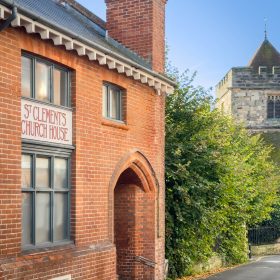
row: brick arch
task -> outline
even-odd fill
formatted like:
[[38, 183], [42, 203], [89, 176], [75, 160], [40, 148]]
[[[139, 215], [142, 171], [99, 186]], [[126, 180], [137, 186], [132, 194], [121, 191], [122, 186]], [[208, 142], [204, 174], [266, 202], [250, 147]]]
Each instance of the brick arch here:
[[154, 170], [151, 165], [149, 161], [142, 152], [137, 149], [133, 149], [124, 155], [121, 159], [116, 166], [109, 183], [109, 212], [108, 222], [109, 234], [109, 239], [113, 244], [114, 240], [114, 221], [113, 223], [114, 215], [114, 190], [120, 177], [122, 173], [128, 169], [131, 169], [138, 176], [141, 181], [144, 193], [149, 193], [154, 195], [155, 202], [156, 208], [155, 210], [156, 214], [156, 230], [158, 235], [159, 203], [158, 199], [159, 189], [159, 184]]

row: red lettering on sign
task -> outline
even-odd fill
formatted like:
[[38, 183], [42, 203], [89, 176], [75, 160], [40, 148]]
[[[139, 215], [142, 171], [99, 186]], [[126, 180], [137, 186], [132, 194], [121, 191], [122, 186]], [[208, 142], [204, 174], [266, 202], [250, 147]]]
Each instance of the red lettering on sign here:
[[38, 140], [48, 141], [56, 143], [67, 143], [72, 142], [72, 138], [71, 134], [72, 130], [72, 119], [71, 121], [72, 114], [58, 108], [51, 108], [50, 106], [42, 105], [34, 102], [28, 101], [23, 100], [22, 111], [22, 137], [24, 138]]

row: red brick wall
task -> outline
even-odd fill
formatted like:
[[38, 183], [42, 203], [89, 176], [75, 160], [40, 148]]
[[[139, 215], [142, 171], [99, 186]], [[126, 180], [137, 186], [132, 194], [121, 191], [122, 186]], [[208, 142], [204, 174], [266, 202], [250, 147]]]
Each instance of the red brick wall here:
[[115, 210], [114, 208], [115, 236], [115, 242], [118, 256], [117, 261], [117, 273], [122, 280], [131, 280], [133, 275], [135, 279], [147, 280], [154, 279], [154, 268], [143, 263], [139, 259], [135, 260], [135, 256], [140, 256], [150, 260], [155, 260], [155, 218], [156, 220], [155, 212], [156, 202], [155, 197], [155, 193], [144, 188], [136, 173], [135, 174], [131, 168], [122, 173], [119, 179], [114, 192]]
[[[32, 279], [49, 279], [53, 277], [72, 273], [72, 279], [96, 279], [100, 280], [115, 279], [116, 275], [116, 253], [111, 236], [112, 231], [109, 212], [112, 212], [113, 204], [109, 198], [113, 190], [108, 187], [117, 165], [126, 154], [133, 149], [141, 150], [150, 163], [155, 172], [158, 183], [156, 209], [157, 222], [155, 226], [156, 239], [155, 244], [155, 260], [158, 264], [156, 268], [156, 279], [163, 279], [162, 270], [164, 259], [164, 125], [164, 97], [156, 95], [155, 91], [149, 87], [88, 60], [84, 57], [80, 57], [74, 52], [67, 51], [62, 47], [54, 47], [50, 41], [43, 41], [36, 35], [29, 35], [22, 29], [14, 29], [10, 28], [0, 33], [0, 173], [0, 275], [4, 279]], [[25, 253], [21, 251], [21, 138], [20, 107], [21, 53], [22, 49], [53, 60], [73, 69], [72, 90], [73, 124], [73, 141], [76, 148], [72, 158], [72, 186], [71, 225], [73, 245], [47, 250]], [[102, 87], [103, 81], [112, 82], [126, 89], [127, 103], [127, 123], [123, 125], [102, 119]]]
[[0, 47], [0, 256], [11, 256], [19, 251], [21, 239], [21, 195], [19, 191], [21, 187], [21, 135], [20, 94], [20, 75], [21, 71], [20, 50], [14, 47], [18, 45], [17, 36], [17, 31], [6, 30], [0, 33], [1, 42]]
[[109, 35], [116, 40], [132, 50], [147, 60], [151, 62], [152, 68], [156, 71], [163, 73], [164, 72], [165, 42], [165, 8], [166, 0], [105, 0], [107, 7], [107, 27]]

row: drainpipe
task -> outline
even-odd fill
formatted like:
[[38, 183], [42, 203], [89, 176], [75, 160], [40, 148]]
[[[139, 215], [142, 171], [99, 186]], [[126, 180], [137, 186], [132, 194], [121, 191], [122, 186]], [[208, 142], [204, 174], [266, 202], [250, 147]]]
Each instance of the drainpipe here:
[[14, 19], [16, 19], [17, 15], [17, 8], [15, 7], [12, 8], [12, 13], [0, 26], [0, 32], [9, 26]]

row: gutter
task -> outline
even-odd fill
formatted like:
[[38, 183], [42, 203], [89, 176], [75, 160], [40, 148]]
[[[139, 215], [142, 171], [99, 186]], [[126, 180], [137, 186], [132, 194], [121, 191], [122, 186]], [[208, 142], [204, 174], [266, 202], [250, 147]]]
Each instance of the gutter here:
[[17, 15], [17, 9], [14, 5], [12, 9], [12, 13], [0, 26], [0, 32], [2, 31], [9, 26], [14, 19], [16, 19]]
[[[105, 53], [107, 55], [111, 55], [111, 56], [124, 62], [135, 67], [135, 68], [143, 71], [165, 82], [174, 87], [178, 84], [163, 75], [162, 75], [154, 71], [144, 67], [141, 65], [131, 60], [112, 51], [95, 43], [77, 35], [67, 29], [53, 25], [52, 23], [46, 20], [41, 17], [35, 16], [29, 10], [22, 8], [17, 7], [19, 11], [23, 12], [23, 14], [29, 17], [34, 20], [38, 21], [50, 27], [54, 28], [59, 31], [72, 38], [90, 46], [97, 49], [98, 50]], [[2, 3], [11, 7], [15, 7], [16, 5], [14, 0], [0, 0], [0, 3]]]

